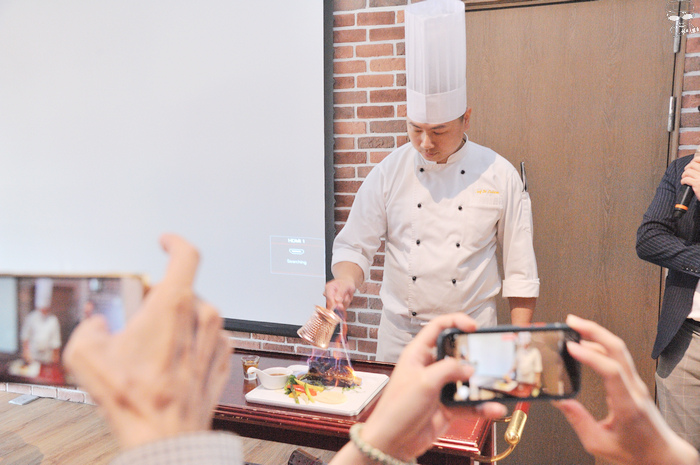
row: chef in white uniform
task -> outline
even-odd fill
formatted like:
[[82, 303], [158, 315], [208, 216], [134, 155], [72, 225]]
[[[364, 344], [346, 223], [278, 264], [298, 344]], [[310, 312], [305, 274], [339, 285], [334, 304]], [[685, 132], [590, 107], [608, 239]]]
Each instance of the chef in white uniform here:
[[49, 278], [37, 278], [35, 285], [35, 298], [34, 303], [35, 309], [28, 314], [23, 323], [20, 336], [23, 348], [23, 357], [27, 363], [38, 362], [45, 364], [58, 363], [61, 344], [60, 327], [58, 318], [50, 311], [53, 286], [53, 281]]
[[[427, 0], [409, 6], [406, 10], [407, 124], [410, 142], [400, 147], [372, 169], [356, 195], [347, 223], [335, 239], [332, 262], [333, 279], [326, 284], [327, 308], [345, 310], [352, 300], [355, 291], [368, 277], [373, 258], [385, 237], [385, 258], [381, 297], [383, 309], [378, 335], [377, 360], [396, 361], [401, 351], [426, 322], [440, 314], [461, 311], [473, 317], [481, 327], [496, 325], [496, 298], [502, 287], [502, 295], [509, 298], [512, 324], [529, 325], [539, 291], [539, 282], [532, 240], [532, 216], [529, 196], [515, 168], [495, 152], [470, 141], [466, 134], [471, 113], [466, 96], [466, 39], [464, 5], [458, 0]], [[503, 252], [504, 280], [499, 275], [496, 253], [499, 243]]]

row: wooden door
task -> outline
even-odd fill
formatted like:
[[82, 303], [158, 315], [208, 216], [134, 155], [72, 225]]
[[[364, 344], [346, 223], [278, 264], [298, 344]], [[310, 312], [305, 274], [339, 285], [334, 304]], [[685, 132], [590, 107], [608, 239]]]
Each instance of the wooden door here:
[[[666, 2], [655, 0], [598, 0], [589, 2], [466, 12], [469, 107], [473, 108], [470, 139], [492, 148], [518, 166], [525, 162], [533, 208], [535, 242], [541, 285], [535, 321], [562, 321], [569, 312], [595, 320], [627, 340], [638, 370], [653, 393], [655, 363], [650, 357], [659, 308], [661, 269], [640, 260], [635, 253], [636, 231], [667, 164], [669, 139], [666, 121], [674, 74], [673, 35], [666, 14]], [[540, 463], [579, 464], [593, 463], [560, 413], [546, 403], [533, 404], [523, 438], [515, 453], [502, 463]], [[592, 371], [586, 371], [579, 399], [600, 419], [606, 412], [603, 388]], [[500, 322], [510, 321], [504, 306], [499, 312]]]

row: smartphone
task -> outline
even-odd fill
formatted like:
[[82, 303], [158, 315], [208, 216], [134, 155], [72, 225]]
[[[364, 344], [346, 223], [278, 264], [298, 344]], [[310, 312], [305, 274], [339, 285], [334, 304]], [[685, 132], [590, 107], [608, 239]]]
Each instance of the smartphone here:
[[145, 280], [140, 275], [79, 276], [23, 275], [0, 275], [0, 382], [12, 382], [58, 386], [73, 386], [74, 382], [61, 364], [62, 351], [70, 336], [79, 323], [90, 316], [101, 314], [105, 319], [110, 331], [115, 332], [122, 330], [127, 320], [140, 307], [145, 291]]
[[563, 399], [575, 396], [580, 388], [580, 364], [567, 352], [566, 341], [579, 341], [579, 334], [565, 324], [556, 323], [529, 327], [507, 326], [497, 326], [466, 333], [456, 329], [443, 330], [437, 341], [438, 359], [452, 357], [473, 366], [475, 371], [469, 379], [445, 385], [441, 393], [441, 400], [445, 405], [472, 404], [488, 401], [498, 402]]

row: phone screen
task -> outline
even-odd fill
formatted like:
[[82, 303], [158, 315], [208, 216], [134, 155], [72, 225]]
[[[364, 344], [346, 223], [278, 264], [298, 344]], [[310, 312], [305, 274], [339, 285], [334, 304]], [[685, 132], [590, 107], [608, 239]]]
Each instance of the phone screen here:
[[103, 315], [111, 332], [122, 330], [127, 318], [138, 309], [143, 299], [144, 287], [142, 278], [137, 276], [107, 277], [25, 276], [0, 275], [0, 381], [60, 386], [75, 385], [63, 368], [61, 362], [62, 351], [72, 332], [81, 321], [93, 315]]
[[578, 334], [564, 325], [558, 324], [532, 328], [504, 327], [490, 328], [472, 333], [449, 330], [441, 335], [438, 344], [439, 357], [453, 357], [474, 367], [474, 373], [469, 380], [448, 384], [443, 388], [441, 399], [445, 404], [466, 403], [477, 403], [487, 401], [510, 401], [570, 398], [578, 392], [580, 385], [580, 365], [569, 354], [566, 348], [566, 340], [578, 341]]

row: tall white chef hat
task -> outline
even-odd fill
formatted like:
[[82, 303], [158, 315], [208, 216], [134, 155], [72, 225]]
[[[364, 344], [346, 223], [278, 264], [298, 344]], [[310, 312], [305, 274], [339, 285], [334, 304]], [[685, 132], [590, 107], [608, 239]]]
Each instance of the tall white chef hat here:
[[464, 114], [467, 108], [466, 69], [466, 37], [464, 4], [458, 0], [427, 0], [407, 6], [405, 17], [407, 92], [407, 115], [409, 119], [420, 123], [437, 124], [454, 120]]
[[50, 307], [51, 303], [53, 287], [53, 282], [51, 278], [38, 278], [35, 283], [35, 297], [34, 302], [35, 308], [39, 309], [44, 308]]

